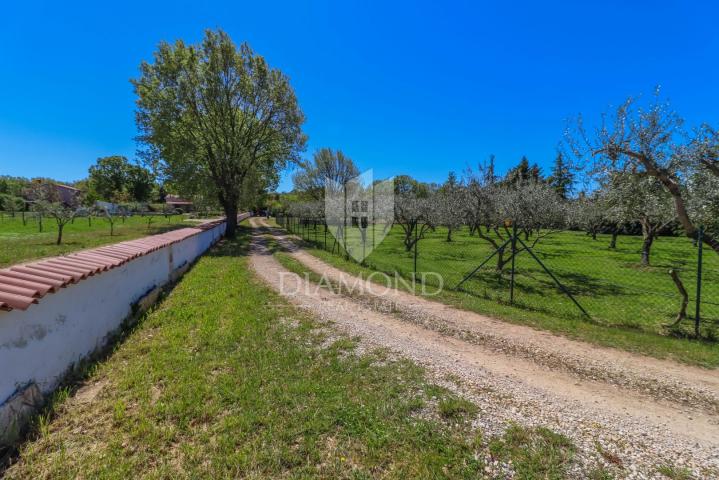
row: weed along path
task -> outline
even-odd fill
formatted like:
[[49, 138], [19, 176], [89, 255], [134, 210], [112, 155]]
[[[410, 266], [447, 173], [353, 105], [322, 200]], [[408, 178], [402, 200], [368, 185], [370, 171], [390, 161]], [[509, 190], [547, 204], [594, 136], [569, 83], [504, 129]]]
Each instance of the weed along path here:
[[478, 425], [486, 436], [502, 433], [514, 422], [527, 426], [543, 426], [570, 437], [577, 446], [577, 477], [610, 472], [618, 478], [661, 478], [665, 475], [691, 474], [698, 478], [716, 478], [719, 474], [719, 373], [713, 371], [586, 344], [518, 325], [505, 323], [372, 283], [332, 267], [303, 251], [279, 229], [271, 228], [263, 219], [253, 218], [252, 266], [263, 280], [298, 306], [356, 336], [368, 347], [383, 347], [416, 361], [479, 407]]

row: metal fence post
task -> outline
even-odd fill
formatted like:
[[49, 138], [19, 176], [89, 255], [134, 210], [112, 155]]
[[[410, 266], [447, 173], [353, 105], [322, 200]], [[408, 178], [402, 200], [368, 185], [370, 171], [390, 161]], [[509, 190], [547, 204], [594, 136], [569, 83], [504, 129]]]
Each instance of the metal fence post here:
[[512, 254], [511, 263], [510, 286], [510, 305], [513, 305], [514, 301], [515, 274], [516, 245], [517, 233], [517, 227], [515, 222], [513, 222], [512, 236], [511, 247], [511, 256]]
[[343, 245], [345, 254], [344, 256], [345, 260], [349, 260], [349, 254], [347, 248], [347, 201], [346, 182], [343, 186], [344, 203], [343, 218]]
[[418, 245], [418, 235], [419, 223], [417, 222], [415, 226], [414, 247], [414, 251], [413, 255], [414, 255], [413, 261], [414, 265], [413, 270], [414, 271], [413, 276], [413, 281], [416, 282], [417, 268], [417, 263], [418, 251], [417, 253]]
[[703, 252], [703, 239], [704, 227], [700, 226], [697, 238], [698, 246], [697, 280], [695, 322], [695, 335], [698, 339], [700, 332], [701, 310], [701, 300], [702, 278], [703, 258], [702, 260]]

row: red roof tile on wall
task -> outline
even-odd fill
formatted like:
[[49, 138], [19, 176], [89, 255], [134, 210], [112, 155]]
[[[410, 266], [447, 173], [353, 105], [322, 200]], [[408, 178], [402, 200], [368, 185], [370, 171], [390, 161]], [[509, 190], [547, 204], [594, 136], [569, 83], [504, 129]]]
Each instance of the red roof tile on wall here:
[[[14, 266], [0, 270], [0, 310], [10, 310], [14, 309], [25, 310], [44, 296], [68, 285], [119, 266], [131, 260], [178, 242], [221, 224], [225, 220], [220, 220], [199, 225], [192, 228], [184, 228], [160, 234], [88, 250], [81, 251], [62, 256]], [[239, 221], [247, 218], [250, 214], [243, 214], [238, 217]]]

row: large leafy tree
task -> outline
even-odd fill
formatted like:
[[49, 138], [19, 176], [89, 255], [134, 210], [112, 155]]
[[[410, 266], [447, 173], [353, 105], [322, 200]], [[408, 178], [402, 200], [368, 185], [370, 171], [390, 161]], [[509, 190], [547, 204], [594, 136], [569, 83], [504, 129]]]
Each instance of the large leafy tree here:
[[183, 195], [199, 193], [215, 196], [227, 215], [227, 236], [235, 235], [237, 214], [248, 189], [256, 190], [261, 186], [271, 187], [277, 183], [279, 170], [289, 161], [297, 161], [307, 139], [301, 129], [304, 117], [288, 79], [281, 71], [272, 68], [245, 43], [238, 48], [224, 31], [208, 31], [200, 45], [187, 45], [180, 40], [173, 44], [161, 43], [152, 62], [142, 62], [140, 77], [133, 81], [137, 98], [137, 122], [141, 133], [139, 140], [145, 145], [144, 156], [169, 182], [182, 188]]
[[359, 175], [359, 171], [351, 158], [345, 155], [339, 150], [334, 151], [329, 148], [323, 148], [314, 153], [312, 161], [304, 161], [300, 163], [302, 169], [293, 176], [293, 183], [296, 190], [304, 193], [311, 198], [315, 200], [320, 200], [324, 198], [324, 191], [326, 182], [328, 179], [339, 185], [344, 185], [353, 178]]
[[132, 200], [140, 202], [147, 201], [150, 197], [154, 184], [154, 177], [149, 170], [139, 165], [131, 164], [124, 156], [109, 156], [98, 159], [95, 165], [91, 166], [89, 170], [89, 186], [91, 191], [104, 200], [113, 201], [123, 201]]
[[141, 202], [149, 200], [153, 191], [155, 181], [151, 172], [147, 169], [139, 165], [129, 165], [127, 170], [126, 183], [126, 189], [130, 197], [136, 201]]
[[106, 157], [98, 158], [97, 163], [89, 168], [89, 179], [98, 195], [104, 200], [112, 201], [117, 200], [123, 200], [122, 196], [124, 192], [126, 177], [126, 171], [128, 163], [127, 159], [122, 156], [110, 156]]

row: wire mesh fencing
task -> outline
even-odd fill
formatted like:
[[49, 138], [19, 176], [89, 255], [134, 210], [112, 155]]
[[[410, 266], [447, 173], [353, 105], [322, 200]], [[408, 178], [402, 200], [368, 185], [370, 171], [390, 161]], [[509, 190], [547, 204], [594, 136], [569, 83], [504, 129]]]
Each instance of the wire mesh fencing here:
[[[591, 235], [581, 231], [563, 230], [527, 230], [519, 228], [489, 228], [471, 229], [466, 226], [451, 230], [440, 227], [421, 230], [419, 224], [411, 232], [394, 225], [381, 242], [370, 243], [371, 234], [366, 232], [364, 246], [369, 252], [360, 263], [372, 270], [413, 280], [424, 286], [425, 291], [461, 292], [478, 301], [488, 301], [558, 318], [572, 320], [588, 319], [597, 323], [651, 332], [666, 332], [668, 328], [678, 334], [694, 334], [698, 327], [702, 336], [715, 338], [719, 321], [719, 255], [696, 241], [683, 237], [662, 236], [654, 239], [648, 248], [642, 236], [601, 234]], [[360, 235], [363, 226], [349, 226], [339, 233], [319, 219], [278, 216], [276, 223], [315, 247], [350, 259], [354, 257], [343, 245], [359, 248], [357, 242], [342, 242], [341, 235]], [[648, 249], [648, 263], [642, 263], [643, 248]]]

